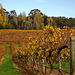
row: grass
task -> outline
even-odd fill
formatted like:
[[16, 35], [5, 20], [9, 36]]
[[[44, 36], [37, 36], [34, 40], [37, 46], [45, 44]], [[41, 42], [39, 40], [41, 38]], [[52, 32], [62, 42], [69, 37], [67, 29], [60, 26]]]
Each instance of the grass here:
[[[61, 65], [62, 70], [63, 70], [70, 73], [70, 67], [69, 62], [66, 63], [66, 65], [63, 61]], [[52, 64], [53, 66], [53, 68], [58, 68], [58, 64]], [[46, 66], [49, 67], [50, 67], [50, 64], [47, 63]]]
[[64, 61], [61, 65], [62, 70], [66, 70], [65, 71], [70, 73], [70, 66], [68, 62], [65, 64]]
[[0, 43], [0, 48], [2, 46]]
[[19, 49], [20, 44], [19, 46], [19, 44], [14, 44], [16, 45], [16, 49]]
[[0, 75], [20, 75], [20, 74], [17, 70], [17, 68], [13, 65], [10, 55], [10, 46], [11, 45], [7, 44], [7, 52], [2, 63], [1, 65], [0, 63]]

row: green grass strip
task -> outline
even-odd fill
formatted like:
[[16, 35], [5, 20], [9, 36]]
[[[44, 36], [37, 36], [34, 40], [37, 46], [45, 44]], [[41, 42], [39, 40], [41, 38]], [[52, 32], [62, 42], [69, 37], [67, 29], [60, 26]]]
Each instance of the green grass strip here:
[[13, 65], [10, 55], [10, 44], [5, 45], [7, 46], [7, 52], [2, 63], [1, 65], [0, 63], [0, 75], [20, 75], [20, 74], [17, 70], [17, 68]]
[[[61, 68], [61, 69], [65, 71], [70, 73], [70, 66], [68, 61], [66, 64], [63, 62], [62, 61]], [[58, 68], [58, 64], [52, 64], [53, 66], [53, 68]], [[50, 67], [50, 64], [47, 63], [46, 66], [49, 67]]]
[[2, 46], [0, 43], [0, 48]]
[[70, 73], [70, 67], [69, 62], [65, 62], [67, 63], [63, 62], [61, 65], [62, 70], [66, 70], [65, 71]]

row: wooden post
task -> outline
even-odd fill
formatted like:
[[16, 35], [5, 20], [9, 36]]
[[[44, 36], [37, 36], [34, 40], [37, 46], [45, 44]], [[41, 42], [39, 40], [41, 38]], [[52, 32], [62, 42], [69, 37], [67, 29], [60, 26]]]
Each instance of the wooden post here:
[[28, 61], [30, 64], [30, 58], [29, 56]]
[[46, 73], [46, 59], [45, 58], [41, 60], [43, 60], [43, 73]]
[[73, 37], [70, 37], [70, 75], [75, 75], [75, 36], [71, 36]]
[[[42, 62], [43, 66], [43, 74], [47, 73], [46, 72], [46, 58], [42, 59], [43, 63]], [[44, 35], [42, 38], [42, 47], [44, 43]], [[44, 55], [45, 57], [45, 53], [44, 51]]]
[[38, 61], [38, 66], [39, 64], [39, 59]]
[[49, 61], [51, 68], [50, 73], [51, 73], [53, 68], [52, 63], [51, 53], [53, 52], [49, 51]]
[[45, 73], [45, 60], [43, 59], [42, 58], [43, 62], [43, 73]]
[[58, 54], [58, 64], [59, 70], [58, 75], [62, 75], [60, 74], [61, 70], [60, 72], [61, 68], [61, 64], [60, 57], [60, 51]]

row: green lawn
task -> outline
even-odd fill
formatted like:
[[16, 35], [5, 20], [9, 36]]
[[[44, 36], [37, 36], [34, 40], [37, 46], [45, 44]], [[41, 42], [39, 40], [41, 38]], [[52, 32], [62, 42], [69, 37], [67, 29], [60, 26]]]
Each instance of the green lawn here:
[[3, 60], [2, 64], [0, 64], [0, 75], [21, 75], [17, 70], [17, 68], [13, 65], [10, 55], [10, 46], [11, 45], [7, 44], [7, 52], [4, 58], [4, 62]]

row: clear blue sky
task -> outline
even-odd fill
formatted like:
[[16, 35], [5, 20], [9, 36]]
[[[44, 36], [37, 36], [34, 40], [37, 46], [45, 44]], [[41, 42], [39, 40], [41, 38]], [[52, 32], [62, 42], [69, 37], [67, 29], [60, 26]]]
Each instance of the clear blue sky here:
[[62, 16], [69, 17], [67, 18], [71, 17], [75, 18], [75, 0], [0, 0], [0, 2], [7, 11], [10, 11], [14, 9], [14, 11], [15, 9], [18, 15], [19, 13], [25, 11], [26, 15], [29, 15], [27, 14], [31, 11], [30, 10], [34, 9], [38, 9], [41, 10], [42, 13], [47, 15], [48, 16], [56, 16], [54, 17]]

